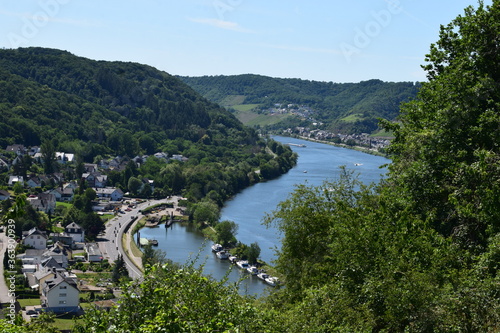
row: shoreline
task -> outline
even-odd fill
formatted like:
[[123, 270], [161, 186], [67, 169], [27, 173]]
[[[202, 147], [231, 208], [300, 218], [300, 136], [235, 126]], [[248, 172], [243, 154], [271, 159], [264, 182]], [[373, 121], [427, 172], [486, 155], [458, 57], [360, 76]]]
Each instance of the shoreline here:
[[294, 138], [303, 140], [313, 142], [331, 145], [336, 147], [349, 149], [359, 151], [368, 154], [382, 157], [389, 158], [388, 154], [380, 152], [377, 150], [373, 150], [369, 148], [360, 146], [351, 146], [342, 143], [340, 144], [328, 141], [311, 138], [298, 135], [271, 134], [277, 136]]

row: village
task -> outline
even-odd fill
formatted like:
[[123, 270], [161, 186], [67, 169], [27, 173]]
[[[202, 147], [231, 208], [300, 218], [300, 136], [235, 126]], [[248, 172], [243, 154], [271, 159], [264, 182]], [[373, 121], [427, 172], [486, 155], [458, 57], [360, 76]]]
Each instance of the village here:
[[[121, 236], [126, 230], [126, 223], [136, 221], [133, 217], [151, 202], [159, 203], [145, 199], [132, 199], [118, 187], [110, 186], [107, 172], [111, 170], [124, 170], [131, 161], [139, 165], [148, 159], [147, 154], [130, 159], [121, 157], [103, 159], [97, 163], [81, 163], [81, 174], [76, 174], [77, 164], [73, 153], [55, 152], [55, 162], [58, 166], [53, 173], [36, 173], [29, 171], [34, 169], [42, 171], [43, 155], [39, 147], [25, 147], [21, 145], [9, 145], [0, 155], [0, 171], [4, 176], [4, 180], [0, 187], [0, 204], [3, 209], [7, 209], [16, 203], [16, 198], [23, 194], [26, 198], [26, 204], [31, 211], [44, 217], [44, 221], [53, 222], [49, 228], [45, 222], [42, 226], [34, 226], [16, 236], [16, 267], [9, 269], [15, 278], [17, 310], [28, 320], [38, 317], [42, 312], [50, 312], [56, 315], [71, 316], [83, 314], [82, 300], [86, 305], [91, 300], [95, 306], [108, 308], [114, 305], [121, 292], [118, 281], [111, 279], [111, 273], [116, 259], [125, 252], [121, 244]], [[79, 192], [80, 185], [96, 193], [91, 202], [91, 211], [100, 217], [105, 224], [97, 235], [89, 235], [89, 231], [74, 221], [65, 225], [61, 224], [60, 211], [68, 211]], [[142, 193], [146, 187], [150, 196], [154, 190], [154, 181], [142, 177], [137, 192]], [[131, 263], [128, 257], [123, 262], [130, 271], [130, 278], [137, 278], [140, 263]], [[188, 160], [181, 155], [169, 156], [165, 153], [159, 152], [153, 155], [157, 159], [184, 161]], [[9, 241], [5, 228], [1, 226], [0, 243], [3, 254]], [[7, 290], [1, 289], [2, 303], [9, 303]], [[36, 167], [26, 168], [27, 161]], [[118, 232], [118, 225], [123, 228]]]

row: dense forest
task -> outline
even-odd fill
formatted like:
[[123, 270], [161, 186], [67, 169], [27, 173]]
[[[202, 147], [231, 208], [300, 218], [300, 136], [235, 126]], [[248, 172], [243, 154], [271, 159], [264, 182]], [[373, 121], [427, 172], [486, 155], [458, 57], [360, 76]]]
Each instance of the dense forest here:
[[[205, 99], [177, 78], [148, 66], [135, 63], [96, 61], [76, 56], [66, 51], [42, 48], [21, 48], [14, 50], [0, 49], [0, 147], [4, 149], [8, 144], [22, 144], [26, 146], [40, 146], [48, 151], [60, 151], [77, 155], [73, 171], [80, 169], [83, 162], [97, 163], [102, 159], [120, 156], [126, 161], [135, 157], [163, 152], [169, 155], [180, 154], [188, 159], [184, 162], [167, 163], [163, 159], [149, 158], [143, 163], [129, 163], [125, 169], [109, 172], [110, 185], [128, 190], [130, 178], [147, 178], [155, 181], [155, 196], [163, 196], [181, 192], [194, 202], [207, 198], [221, 206], [225, 200], [250, 184], [282, 174], [293, 166], [296, 158], [289, 148], [276, 149], [276, 144], [261, 138], [251, 129], [244, 126], [230, 113], [216, 104]], [[16, 166], [21, 175], [38, 171], [29, 158]], [[77, 179], [74, 173], [66, 170], [51, 170], [67, 172], [67, 180]], [[1, 173], [0, 179], [5, 186], [8, 173]]]
[[[223, 76], [181, 77], [181, 79], [207, 98], [222, 105], [226, 105], [227, 101], [236, 96], [243, 98], [242, 104], [258, 104], [260, 109], [271, 108], [276, 104], [292, 104], [309, 106], [317, 112], [314, 116], [317, 121], [325, 124], [323, 129], [350, 134], [375, 131], [378, 127], [378, 119], [394, 120], [399, 114], [400, 103], [407, 102], [415, 97], [421, 84], [410, 82], [384, 82], [377, 79], [355, 83], [344, 83], [322, 82], [297, 79], [282, 79], [250, 74], [245, 75]], [[355, 121], [349, 120], [348, 116], [355, 117]], [[280, 126], [290, 126], [286, 122]]]
[[[500, 149], [498, 145], [500, 129], [500, 0], [493, 0], [491, 6], [468, 7], [463, 14], [441, 28], [438, 41], [432, 44], [424, 66], [428, 75], [428, 82], [424, 83], [416, 100], [403, 105], [399, 123], [385, 122], [396, 135], [391, 150], [393, 158], [387, 178], [379, 185], [364, 185], [346, 171], [339, 181], [316, 187], [301, 186], [266, 218], [265, 223], [277, 225], [283, 233], [282, 245], [275, 267], [287, 285], [260, 300], [238, 295], [235, 287], [203, 276], [200, 270], [187, 265], [180, 268], [170, 264], [149, 266], [144, 280], [130, 284], [119, 306], [110, 311], [90, 309], [76, 328], [77, 332], [450, 332], [500, 332]], [[26, 327], [14, 327], [0, 321], [0, 327], [6, 332], [28, 332], [43, 328], [49, 333], [46, 322]]]

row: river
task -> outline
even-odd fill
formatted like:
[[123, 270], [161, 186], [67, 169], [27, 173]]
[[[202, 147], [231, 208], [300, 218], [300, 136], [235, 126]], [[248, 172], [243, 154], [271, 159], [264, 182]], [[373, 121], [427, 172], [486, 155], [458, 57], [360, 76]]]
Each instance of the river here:
[[[298, 184], [304, 184], [314, 186], [320, 185], [326, 180], [337, 180], [340, 174], [340, 165], [359, 174], [359, 179], [365, 183], [378, 182], [386, 171], [382, 166], [391, 162], [383, 157], [368, 154], [353, 150], [320, 143], [285, 137], [276, 136], [275, 140], [284, 143], [290, 143], [293, 151], [297, 152], [299, 156], [297, 165], [286, 174], [276, 179], [266, 182], [256, 184], [242, 191], [226, 203], [221, 212], [221, 221], [228, 220], [236, 222], [239, 226], [237, 239], [246, 244], [257, 242], [261, 249], [261, 259], [271, 264], [275, 256], [275, 250], [280, 244], [280, 235], [276, 229], [263, 226], [262, 221], [266, 214], [271, 213], [281, 201], [285, 200]], [[221, 279], [228, 272], [230, 281], [235, 281], [248, 275], [231, 266], [227, 261], [218, 260], [210, 250], [211, 242], [207, 242], [201, 234], [188, 226], [175, 225], [167, 230], [163, 225], [152, 229], [146, 228], [141, 230], [141, 237], [158, 239], [159, 244], [158, 248], [166, 252], [167, 257], [175, 262], [184, 263], [194, 260], [198, 256], [197, 265], [204, 264], [204, 272], [212, 276], [216, 279]], [[265, 293], [268, 287], [255, 277], [248, 277], [243, 283], [242, 293], [261, 295]], [[306, 145], [301, 147], [295, 145]]]

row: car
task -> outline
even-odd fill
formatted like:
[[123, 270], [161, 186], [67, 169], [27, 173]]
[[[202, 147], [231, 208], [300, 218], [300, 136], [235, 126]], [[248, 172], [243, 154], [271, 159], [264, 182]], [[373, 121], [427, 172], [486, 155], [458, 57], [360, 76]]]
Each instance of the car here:
[[38, 313], [34, 310], [32, 308], [31, 310], [27, 310], [26, 313], [28, 315], [33, 315]]
[[37, 313], [35, 314], [29, 315], [30, 318], [38, 318], [39, 316], [39, 314]]

